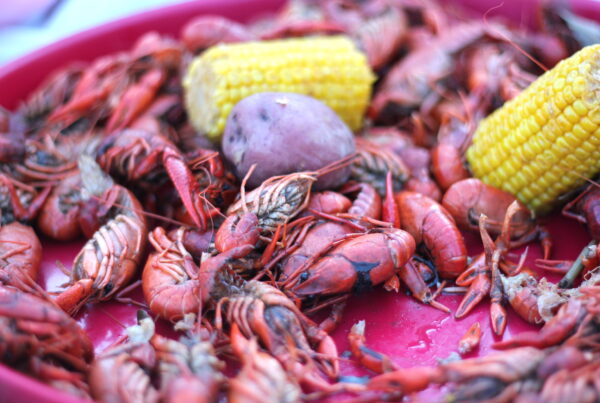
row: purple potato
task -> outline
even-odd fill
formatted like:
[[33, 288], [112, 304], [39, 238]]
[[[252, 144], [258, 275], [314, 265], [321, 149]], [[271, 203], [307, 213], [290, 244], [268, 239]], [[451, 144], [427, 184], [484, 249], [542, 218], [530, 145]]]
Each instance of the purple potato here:
[[[253, 164], [258, 164], [248, 181], [248, 188], [255, 188], [268, 177], [302, 171], [310, 171], [317, 170], [355, 152], [355, 145], [353, 133], [335, 112], [321, 101], [308, 96], [292, 93], [258, 93], [245, 98], [235, 105], [228, 118], [222, 140], [222, 149], [225, 157], [234, 168], [235, 175], [241, 180]], [[321, 176], [314, 188], [319, 189], [335, 188], [346, 182], [350, 173], [349, 166]]]

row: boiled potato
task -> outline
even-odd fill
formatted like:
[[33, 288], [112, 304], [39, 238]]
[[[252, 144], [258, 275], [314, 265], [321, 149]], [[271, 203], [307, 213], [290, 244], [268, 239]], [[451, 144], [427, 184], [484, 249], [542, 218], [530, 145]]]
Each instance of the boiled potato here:
[[[353, 133], [331, 108], [310, 96], [290, 93], [258, 93], [245, 98], [235, 105], [228, 118], [222, 140], [222, 149], [225, 157], [233, 167], [235, 173], [240, 180], [246, 175], [253, 164], [258, 164], [248, 181], [248, 188], [256, 187], [263, 181], [271, 176], [287, 174], [292, 172], [317, 170], [354, 152], [355, 148]], [[349, 178], [349, 168], [343, 168], [322, 176], [316, 184], [316, 189], [334, 188], [342, 184]]]

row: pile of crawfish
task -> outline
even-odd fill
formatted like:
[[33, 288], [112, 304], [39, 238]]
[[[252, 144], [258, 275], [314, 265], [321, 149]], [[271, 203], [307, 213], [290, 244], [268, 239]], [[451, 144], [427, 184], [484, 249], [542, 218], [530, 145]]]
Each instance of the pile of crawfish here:
[[[107, 402], [216, 401], [226, 395], [230, 401], [292, 402], [346, 392], [355, 401], [400, 400], [431, 385], [445, 385], [446, 401], [598, 401], [600, 397], [600, 280], [598, 276], [600, 221], [595, 208], [600, 190], [591, 186], [564, 207], [564, 214], [586, 223], [594, 240], [574, 262], [550, 260], [550, 235], [529, 210], [512, 196], [471, 178], [463, 156], [478, 121], [524, 89], [544, 70], [585, 45], [557, 10], [543, 9], [542, 30], [529, 34], [488, 19], [467, 20], [447, 7], [426, 0], [316, 1], [293, 1], [278, 15], [247, 26], [214, 16], [196, 18], [185, 26], [179, 39], [148, 32], [129, 51], [104, 56], [88, 64], [73, 64], [55, 73], [14, 112], [0, 110], [0, 361], [70, 394]], [[183, 105], [181, 79], [192, 56], [217, 43], [343, 32], [355, 40], [379, 75], [365, 129], [356, 136], [357, 154], [315, 172], [298, 172], [271, 178], [252, 190], [236, 179], [216, 148], [189, 125]], [[545, 324], [539, 332], [523, 333], [494, 345], [503, 351], [486, 357], [442, 362], [438, 366], [401, 369], [389, 358], [366, 347], [364, 321], [355, 325], [348, 336], [355, 361], [379, 375], [366, 379], [340, 378], [338, 350], [329, 333], [337, 326], [350, 296], [381, 285], [390, 292], [405, 288], [422, 303], [461, 318], [489, 296], [493, 332], [502, 336], [507, 322], [506, 305], [530, 323]], [[84, 306], [111, 299], [141, 305], [137, 321], [117, 343], [96, 356], [89, 338], [73, 318]], [[83, 236], [88, 239], [67, 271], [69, 279], [60, 291], [48, 292], [36, 283], [43, 249], [35, 231], [48, 238], [68, 242]], [[537, 261], [539, 267], [566, 274], [559, 285], [548, 282], [509, 251], [533, 241], [541, 242], [544, 258]], [[352, 179], [340, 188], [316, 192], [311, 189], [322, 174], [350, 165]], [[485, 248], [481, 254], [469, 258], [461, 231], [476, 231]], [[464, 299], [454, 314], [435, 298], [443, 291], [465, 292]], [[481, 330], [475, 325], [460, 342], [461, 354], [475, 349]], [[155, 319], [171, 322], [180, 339], [167, 338], [155, 332]], [[144, 301], [132, 301], [123, 296], [141, 284]], [[308, 317], [319, 310], [330, 314], [320, 323]]]

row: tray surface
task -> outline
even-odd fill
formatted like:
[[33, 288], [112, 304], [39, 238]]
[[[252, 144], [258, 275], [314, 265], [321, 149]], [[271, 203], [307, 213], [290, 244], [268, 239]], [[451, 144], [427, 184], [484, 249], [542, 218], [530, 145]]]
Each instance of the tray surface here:
[[[485, 301], [463, 320], [456, 320], [451, 316], [419, 303], [403, 293], [388, 293], [378, 289], [366, 294], [352, 297], [347, 306], [342, 322], [332, 335], [342, 356], [348, 348], [347, 336], [352, 325], [365, 318], [367, 342], [370, 347], [389, 356], [402, 367], [421, 365], [431, 365], [457, 351], [458, 341], [475, 321], [479, 321], [482, 329], [481, 346], [469, 356], [484, 355], [491, 351], [491, 344], [495, 341], [489, 319], [489, 304]], [[176, 36], [184, 23], [194, 16], [202, 14], [219, 14], [241, 21], [250, 16], [257, 16], [257, 10], [268, 12], [277, 10], [284, 2], [279, 0], [207, 0], [200, 2], [184, 3], [137, 15], [97, 27], [56, 43], [0, 68], [0, 105], [12, 109], [53, 70], [71, 61], [89, 61], [101, 55], [129, 48], [140, 35], [151, 30]], [[92, 338], [97, 353], [101, 352], [123, 334], [124, 326], [134, 325], [137, 307], [111, 302], [86, 307], [76, 318]], [[52, 402], [74, 402], [78, 401], [0, 365], [0, 402], [18, 399]], [[57, 290], [68, 278], [57, 268], [57, 260], [69, 268], [83, 241], [65, 244], [43, 239], [43, 261], [39, 283], [50, 291]], [[555, 214], [546, 221], [554, 239], [553, 259], [574, 259], [590, 238], [582, 225]], [[509, 320], [503, 339], [514, 334], [535, 328], [519, 318], [507, 307]], [[342, 375], [363, 376], [369, 374], [349, 360], [341, 360]], [[482, 250], [476, 234], [465, 234], [471, 257]], [[454, 311], [463, 296], [442, 295], [438, 300]], [[530, 244], [527, 262], [533, 268], [533, 261], [540, 256], [539, 246]], [[592, 16], [598, 16], [600, 6], [594, 8], [584, 1], [575, 2], [579, 10], [592, 10]], [[158, 322], [158, 331], [163, 334], [170, 334], [169, 324]], [[532, 5], [509, 1], [523, 10]], [[133, 297], [141, 300], [141, 290], [132, 291]], [[475, 4], [479, 10], [484, 10], [482, 3], [491, 3], [486, 1]], [[466, 4], [473, 5], [474, 1], [464, 0]], [[515, 256], [525, 249], [514, 250]]]

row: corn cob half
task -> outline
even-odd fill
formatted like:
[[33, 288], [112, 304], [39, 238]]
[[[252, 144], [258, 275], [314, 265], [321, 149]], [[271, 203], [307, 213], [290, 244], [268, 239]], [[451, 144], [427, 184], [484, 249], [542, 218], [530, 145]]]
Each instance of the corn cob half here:
[[513, 194], [534, 211], [543, 213], [551, 209], [558, 197], [582, 184], [585, 177], [591, 177], [600, 171], [600, 44], [584, 48], [569, 58], [562, 61], [551, 70], [542, 75], [518, 96], [490, 115], [480, 123], [474, 135], [473, 143], [467, 151], [467, 159], [474, 175], [490, 185], [500, 188]]
[[351, 40], [343, 36], [329, 37], [313, 37], [221, 45], [211, 48], [193, 60], [184, 79], [185, 100], [190, 119], [197, 130], [207, 134], [211, 140], [219, 140], [223, 132], [227, 116], [236, 103], [247, 96], [261, 92], [293, 92], [315, 97], [328, 105], [355, 131], [362, 125], [363, 116], [371, 95], [371, 86], [375, 78], [367, 63], [365, 55], [359, 52]]

